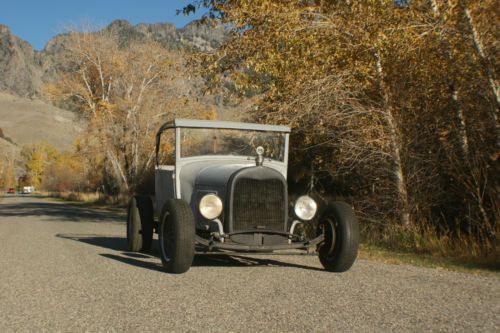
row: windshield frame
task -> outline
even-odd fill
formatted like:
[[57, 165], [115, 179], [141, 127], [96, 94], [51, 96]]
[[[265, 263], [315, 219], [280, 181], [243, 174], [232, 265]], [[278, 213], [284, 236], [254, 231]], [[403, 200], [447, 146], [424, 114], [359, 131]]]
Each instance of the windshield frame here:
[[206, 158], [217, 159], [224, 157], [235, 157], [240, 160], [243, 158], [247, 159], [247, 156], [229, 155], [202, 155], [191, 157], [181, 157], [181, 149], [180, 145], [181, 141], [181, 129], [186, 128], [215, 129], [227, 129], [262, 132], [274, 132], [283, 133], [285, 137], [284, 148], [283, 161], [271, 159], [270, 160], [275, 163], [284, 164], [286, 169], [288, 164], [289, 150], [289, 141], [290, 127], [278, 125], [270, 125], [251, 123], [233, 122], [225, 121], [203, 120], [175, 119], [175, 120], [168, 122], [161, 126], [156, 135], [156, 167], [160, 166], [158, 158], [161, 136], [164, 131], [171, 129], [175, 129], [175, 165], [181, 160]]

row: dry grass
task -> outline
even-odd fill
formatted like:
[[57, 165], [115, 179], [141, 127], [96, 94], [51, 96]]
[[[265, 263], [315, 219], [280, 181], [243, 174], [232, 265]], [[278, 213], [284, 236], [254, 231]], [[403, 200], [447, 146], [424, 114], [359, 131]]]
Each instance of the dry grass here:
[[390, 250], [373, 245], [361, 244], [359, 254], [359, 258], [382, 262], [387, 264], [400, 265], [409, 265], [432, 268], [442, 270], [460, 272], [478, 275], [495, 276], [500, 277], [500, 268], [489, 265], [481, 265], [472, 263], [468, 263], [454, 259], [434, 256], [426, 254], [418, 254], [406, 251]]
[[390, 225], [384, 228], [383, 231], [366, 228], [362, 231], [362, 257], [374, 259], [378, 258], [388, 262], [417, 264], [422, 266], [435, 267], [461, 271], [488, 272], [500, 273], [500, 241], [497, 235], [500, 235], [500, 229], [487, 236], [483, 234], [466, 234], [462, 232], [452, 232], [444, 230], [438, 230], [425, 222], [423, 225], [407, 228], [396, 225]]
[[67, 201], [77, 202], [95, 206], [104, 206], [108, 208], [115, 208], [124, 206], [127, 204], [129, 197], [125, 195], [121, 195], [113, 196], [105, 195], [99, 192], [41, 192], [40, 194], [42, 195]]

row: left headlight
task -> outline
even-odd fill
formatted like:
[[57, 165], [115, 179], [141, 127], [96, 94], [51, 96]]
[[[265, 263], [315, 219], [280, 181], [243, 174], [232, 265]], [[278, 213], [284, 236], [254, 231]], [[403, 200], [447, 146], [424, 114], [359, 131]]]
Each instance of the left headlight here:
[[199, 204], [199, 208], [201, 215], [205, 218], [209, 220], [213, 220], [221, 215], [223, 209], [223, 205], [221, 199], [217, 195], [213, 194], [206, 194], [201, 200]]
[[310, 197], [306, 195], [299, 197], [296, 202], [294, 208], [295, 214], [301, 219], [306, 221], [310, 220], [315, 216], [317, 209], [317, 203]]

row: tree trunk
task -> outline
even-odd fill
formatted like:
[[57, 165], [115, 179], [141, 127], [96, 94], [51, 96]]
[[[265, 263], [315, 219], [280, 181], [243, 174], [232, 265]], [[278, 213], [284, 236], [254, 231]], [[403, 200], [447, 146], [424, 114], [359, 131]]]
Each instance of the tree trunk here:
[[119, 162], [114, 154], [108, 150], [107, 153], [108, 157], [110, 160], [114, 170], [118, 178], [122, 180], [124, 186], [126, 191], [130, 190], [129, 189], [129, 185], [127, 179], [121, 167]]
[[473, 18], [472, 18], [470, 10], [466, 7], [465, 12], [466, 19], [469, 25], [476, 50], [479, 55], [490, 84], [490, 87], [496, 99], [497, 104], [500, 105], [500, 90], [498, 82], [494, 76], [494, 72], [490, 66], [488, 60], [484, 51], [484, 47], [478, 31], [474, 24]]
[[463, 110], [460, 103], [458, 99], [458, 91], [454, 86], [452, 89], [452, 98], [454, 102], [458, 124], [459, 137], [462, 153], [464, 160], [467, 160], [469, 156], [469, 147], [467, 130], [465, 118]]
[[435, 17], [439, 15], [439, 8], [438, 4], [436, 0], [431, 0], [430, 3], [431, 1], [431, 6]]
[[[452, 76], [451, 91], [451, 96], [455, 110], [456, 116], [458, 123], [459, 140], [462, 152], [462, 157], [466, 160], [469, 155], [469, 147], [467, 129], [465, 117], [463, 109], [459, 100], [459, 93], [455, 83], [456, 80]], [[438, 19], [440, 15], [440, 9], [437, 0], [431, 0], [431, 6], [433, 13], [435, 19]], [[447, 55], [451, 62], [453, 62], [453, 56], [447, 51]]]
[[401, 151], [401, 140], [393, 112], [389, 99], [389, 91], [384, 80], [384, 74], [380, 56], [377, 51], [375, 54], [376, 62], [376, 68], [379, 84], [381, 94], [383, 98], [384, 110], [384, 117], [388, 128], [390, 143], [391, 155], [393, 167], [393, 174], [395, 178], [398, 200], [401, 206], [400, 221], [403, 226], [408, 227], [412, 224], [406, 181], [402, 166]]
[[496, 99], [497, 107], [493, 109], [492, 115], [492, 120], [494, 123], [495, 127], [496, 143], [499, 148], [500, 146], [500, 132], [498, 124], [498, 115], [500, 104], [500, 89], [499, 84], [494, 75], [494, 71], [491, 66], [484, 51], [484, 47], [479, 33], [475, 25], [472, 17], [469, 8], [465, 8], [465, 16], [467, 20], [471, 33], [474, 43], [477, 54], [478, 53], [482, 67], [486, 74], [489, 82], [490, 87]]

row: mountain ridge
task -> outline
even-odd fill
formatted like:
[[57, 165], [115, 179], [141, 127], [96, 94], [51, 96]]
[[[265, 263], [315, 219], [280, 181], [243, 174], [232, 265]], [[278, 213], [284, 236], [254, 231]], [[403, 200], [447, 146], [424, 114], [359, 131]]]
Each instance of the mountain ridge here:
[[[50, 39], [42, 50], [35, 50], [30, 43], [13, 34], [8, 26], [0, 24], [0, 129], [3, 135], [0, 139], [1, 158], [15, 161], [16, 176], [22, 175], [20, 151], [23, 145], [39, 142], [46, 142], [61, 151], [70, 151], [74, 141], [86, 126], [85, 121], [79, 118], [77, 113], [56, 107], [42, 99], [42, 90], [44, 85], [59, 78], [67, 70], [64, 59], [69, 40], [69, 33], [59, 34]], [[199, 50], [209, 52], [214, 51], [226, 36], [222, 25], [204, 25], [196, 20], [179, 29], [169, 23], [140, 24], [134, 25], [125, 20], [115, 20], [102, 29], [116, 33], [123, 44], [139, 41], [154, 41], [171, 51], [192, 51]], [[181, 76], [173, 83], [177, 94], [189, 95], [194, 91], [199, 91], [199, 82]], [[206, 99], [208, 104], [215, 104], [213, 100]]]
[[[28, 97], [35, 97], [40, 95], [42, 86], [57, 77], [60, 70], [58, 57], [64, 56], [66, 41], [68, 37], [67, 33], [58, 34], [48, 41], [43, 50], [38, 51], [33, 48], [30, 43], [18, 37], [12, 33], [8, 26], [0, 24], [0, 90], [14, 95]], [[141, 23], [134, 25], [125, 20], [119, 19], [112, 22], [104, 28], [96, 31], [106, 30], [116, 33], [121, 43], [128, 43], [138, 40], [148, 40], [157, 42], [164, 47], [170, 50], [196, 51], [196, 50], [208, 52], [215, 50], [225, 37], [226, 33], [223, 26], [219, 24], [203, 24], [199, 21], [193, 21], [178, 29], [172, 23]]]

